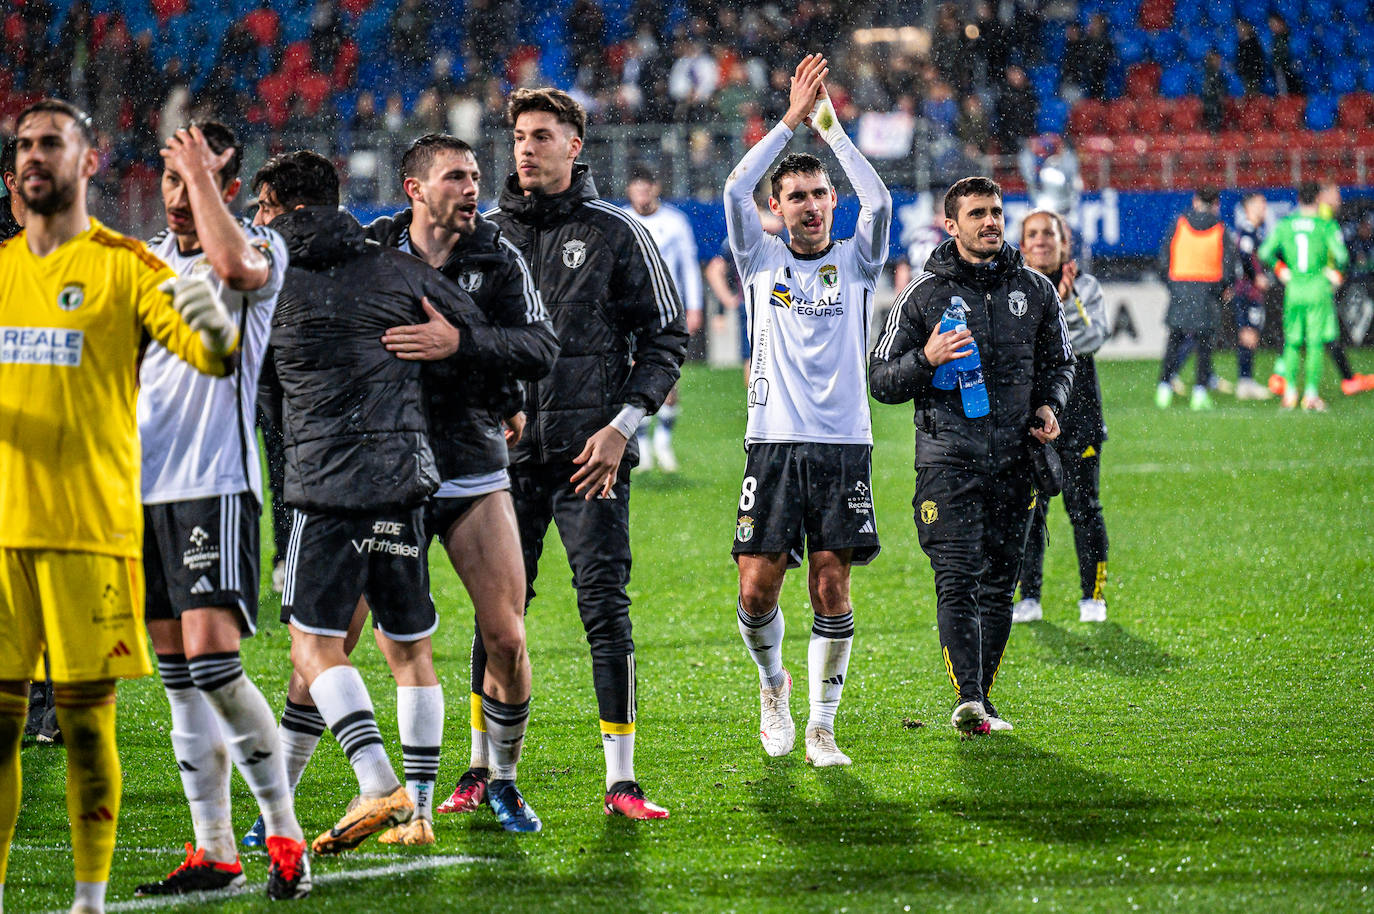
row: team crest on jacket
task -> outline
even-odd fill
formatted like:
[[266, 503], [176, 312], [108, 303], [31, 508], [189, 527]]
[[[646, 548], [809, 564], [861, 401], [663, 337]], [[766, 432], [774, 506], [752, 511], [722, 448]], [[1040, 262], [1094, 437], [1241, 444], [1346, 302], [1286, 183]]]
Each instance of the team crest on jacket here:
[[562, 259], [567, 268], [574, 269], [580, 267], [586, 260], [586, 244], [579, 240], [572, 240], [565, 243], [562, 250]]
[[1012, 314], [1018, 318], [1024, 316], [1027, 311], [1027, 298], [1024, 292], [1017, 290], [1011, 292], [1008, 298], [1009, 308]]
[[838, 269], [833, 265], [826, 265], [819, 268], [818, 275], [822, 287], [828, 289], [832, 289], [836, 287], [838, 283]]
[[920, 507], [920, 518], [923, 524], [929, 525], [938, 519], [938, 509], [935, 502], [931, 500], [925, 500]]
[[59, 293], [57, 299], [57, 304], [60, 309], [68, 312], [76, 310], [84, 301], [84, 284], [77, 282], [73, 282], [66, 285]]
[[475, 292], [482, 286], [483, 280], [483, 275], [480, 271], [474, 270], [465, 273], [461, 276], [458, 282], [459, 286], [465, 291], [469, 293]]

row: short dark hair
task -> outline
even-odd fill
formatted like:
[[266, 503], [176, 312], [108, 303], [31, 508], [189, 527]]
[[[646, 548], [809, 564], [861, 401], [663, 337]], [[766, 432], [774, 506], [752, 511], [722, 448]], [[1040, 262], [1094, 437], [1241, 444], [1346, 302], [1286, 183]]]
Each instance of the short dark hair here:
[[1219, 191], [1215, 186], [1207, 185], [1199, 185], [1194, 192], [1196, 198], [1202, 203], [1207, 206], [1211, 206], [1216, 205], [1219, 201]]
[[1314, 181], [1304, 181], [1299, 185], [1298, 192], [1298, 199], [1300, 204], [1305, 205], [1310, 205], [1315, 203], [1320, 193], [1320, 185]]
[[634, 166], [631, 170], [627, 184], [638, 182], [644, 182], [652, 184], [658, 184], [659, 180], [655, 172], [647, 165], [641, 163]]
[[217, 155], [228, 149], [234, 149], [233, 155], [219, 170], [218, 177], [222, 187], [227, 187], [239, 174], [242, 162], [242, 146], [233, 130], [225, 124], [216, 120], [195, 120], [186, 125], [186, 129], [193, 127], [200, 129], [211, 151]]
[[337, 206], [340, 201], [338, 174], [331, 161], [318, 153], [306, 149], [272, 156], [255, 174], [251, 186], [252, 192], [257, 195], [264, 186], [269, 188], [278, 205], [289, 210], [301, 205], [310, 206]]
[[774, 198], [778, 198], [780, 192], [782, 179], [788, 175], [795, 174], [802, 174], [806, 175], [819, 174], [825, 177], [828, 183], [831, 183], [828, 173], [820, 159], [807, 153], [794, 153], [786, 156], [780, 161], [770, 176], [770, 193]]
[[431, 133], [417, 138], [403, 154], [400, 165], [400, 176], [403, 182], [409, 178], [422, 178], [427, 174], [439, 152], [446, 151], [460, 154], [465, 153], [476, 159], [476, 154], [472, 146], [462, 139], [446, 134]]
[[15, 174], [17, 159], [17, 138], [13, 137], [9, 137], [4, 141], [2, 150], [0, 148], [0, 174]]
[[1000, 199], [1003, 197], [1002, 189], [998, 183], [992, 179], [984, 176], [969, 176], [956, 181], [945, 194], [943, 205], [944, 216], [949, 219], [957, 219], [959, 210], [959, 201], [965, 197], [976, 196], [994, 196]]
[[26, 119], [34, 114], [45, 113], [64, 114], [73, 120], [85, 142], [92, 147], [98, 144], [92, 119], [87, 113], [71, 103], [55, 97], [46, 97], [26, 107], [16, 119], [15, 126], [16, 135]]
[[507, 105], [507, 118], [512, 128], [521, 114], [532, 111], [540, 111], [553, 114], [558, 121], [574, 129], [578, 137], [584, 137], [586, 125], [586, 112], [583, 106], [567, 93], [552, 87], [535, 89], [519, 88], [510, 96]]

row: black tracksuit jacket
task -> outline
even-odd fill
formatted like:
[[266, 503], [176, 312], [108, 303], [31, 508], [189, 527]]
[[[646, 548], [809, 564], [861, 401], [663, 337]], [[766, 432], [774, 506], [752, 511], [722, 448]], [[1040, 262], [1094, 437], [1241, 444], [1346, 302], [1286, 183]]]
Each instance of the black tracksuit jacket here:
[[[511, 464], [564, 462], [577, 455], [589, 437], [606, 426], [627, 403], [654, 414], [678, 380], [688, 340], [679, 296], [650, 235], [633, 217], [599, 198], [587, 166], [577, 164], [570, 189], [556, 195], [524, 194], [512, 175], [502, 191], [497, 209], [488, 214], [526, 258], [562, 349], [549, 375], [526, 386], [525, 408], [528, 420], [525, 435], [512, 451]], [[628, 461], [637, 461], [637, 445], [632, 435], [625, 450]]]
[[[500, 353], [495, 363], [488, 366], [468, 365], [448, 360], [428, 366], [425, 387], [431, 443], [442, 479], [490, 473], [505, 468], [510, 463], [501, 420], [523, 409], [523, 392], [519, 381], [533, 381], [549, 374], [560, 347], [529, 270], [516, 247], [501, 237], [500, 228], [489, 220], [478, 215], [473, 235], [462, 236], [439, 271], [466, 291], [491, 325], [468, 331], [480, 337], [478, 347]], [[391, 217], [381, 217], [366, 226], [367, 237], [393, 249], [408, 242], [414, 212], [408, 208]]]
[[379, 338], [390, 327], [427, 321], [421, 305], [422, 296], [462, 330], [459, 351], [454, 357], [465, 364], [493, 362], [501, 354], [483, 347], [486, 337], [474, 330], [485, 323], [483, 315], [460, 288], [417, 258], [366, 240], [363, 229], [352, 216], [333, 207], [308, 207], [281, 214], [270, 225], [285, 238], [291, 258], [273, 320], [271, 337], [276, 369], [284, 393], [285, 501], [296, 508], [323, 513], [371, 514], [417, 507], [441, 482], [427, 435], [421, 362], [402, 360], [385, 349]]

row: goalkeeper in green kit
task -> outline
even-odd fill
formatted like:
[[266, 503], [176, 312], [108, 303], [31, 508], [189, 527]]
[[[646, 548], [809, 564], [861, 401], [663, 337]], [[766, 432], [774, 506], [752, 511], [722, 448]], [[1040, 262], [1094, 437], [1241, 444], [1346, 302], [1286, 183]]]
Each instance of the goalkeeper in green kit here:
[[1340, 272], [1348, 266], [1349, 256], [1337, 222], [1320, 215], [1317, 208], [1318, 184], [1305, 182], [1299, 189], [1299, 209], [1281, 221], [1261, 246], [1257, 256], [1266, 266], [1275, 267], [1276, 277], [1286, 285], [1284, 303], [1284, 373], [1286, 385], [1282, 403], [1282, 408], [1291, 409], [1298, 405], [1297, 376], [1302, 348], [1306, 348], [1305, 386], [1301, 404], [1304, 410], [1325, 411], [1326, 405], [1319, 395], [1324, 346], [1340, 337], [1333, 293], [1342, 280]]

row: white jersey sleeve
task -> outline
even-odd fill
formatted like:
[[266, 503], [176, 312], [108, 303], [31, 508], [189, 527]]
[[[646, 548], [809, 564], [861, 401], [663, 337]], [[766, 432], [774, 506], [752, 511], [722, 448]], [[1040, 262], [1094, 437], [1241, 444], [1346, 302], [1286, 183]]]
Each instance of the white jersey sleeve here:
[[641, 215], [630, 206], [622, 209], [646, 227], [657, 245], [665, 265], [679, 293], [684, 309], [700, 311], [703, 307], [701, 273], [696, 240], [690, 221], [682, 211], [668, 204], [660, 204], [656, 210], [647, 216]]
[[140, 387], [137, 412], [143, 453], [142, 488], [144, 503], [167, 503], [250, 491], [262, 503], [262, 484], [255, 426], [257, 385], [270, 333], [271, 320], [290, 259], [283, 238], [270, 228], [244, 225], [249, 242], [269, 260], [270, 274], [264, 286], [248, 291], [231, 290], [214, 274], [203, 251], [180, 252], [174, 235], [163, 231], [148, 246], [181, 276], [204, 276], [214, 285], [240, 330], [241, 345], [237, 370], [227, 377], [215, 378], [201, 374], [156, 342], [150, 344], [140, 367]]
[[750, 261], [756, 252], [771, 236], [765, 233], [754, 203], [753, 194], [756, 187], [793, 135], [793, 131], [780, 121], [763, 139], [747, 152], [739, 164], [728, 177], [724, 189], [724, 204], [729, 244], [736, 263], [737, 270], [742, 277], [749, 273]]
[[854, 232], [855, 252], [858, 261], [868, 274], [876, 278], [887, 260], [893, 205], [891, 196], [875, 169], [855, 146], [841, 126], [828, 98], [821, 100], [812, 116], [812, 121], [838, 160], [860, 201], [860, 211]]

